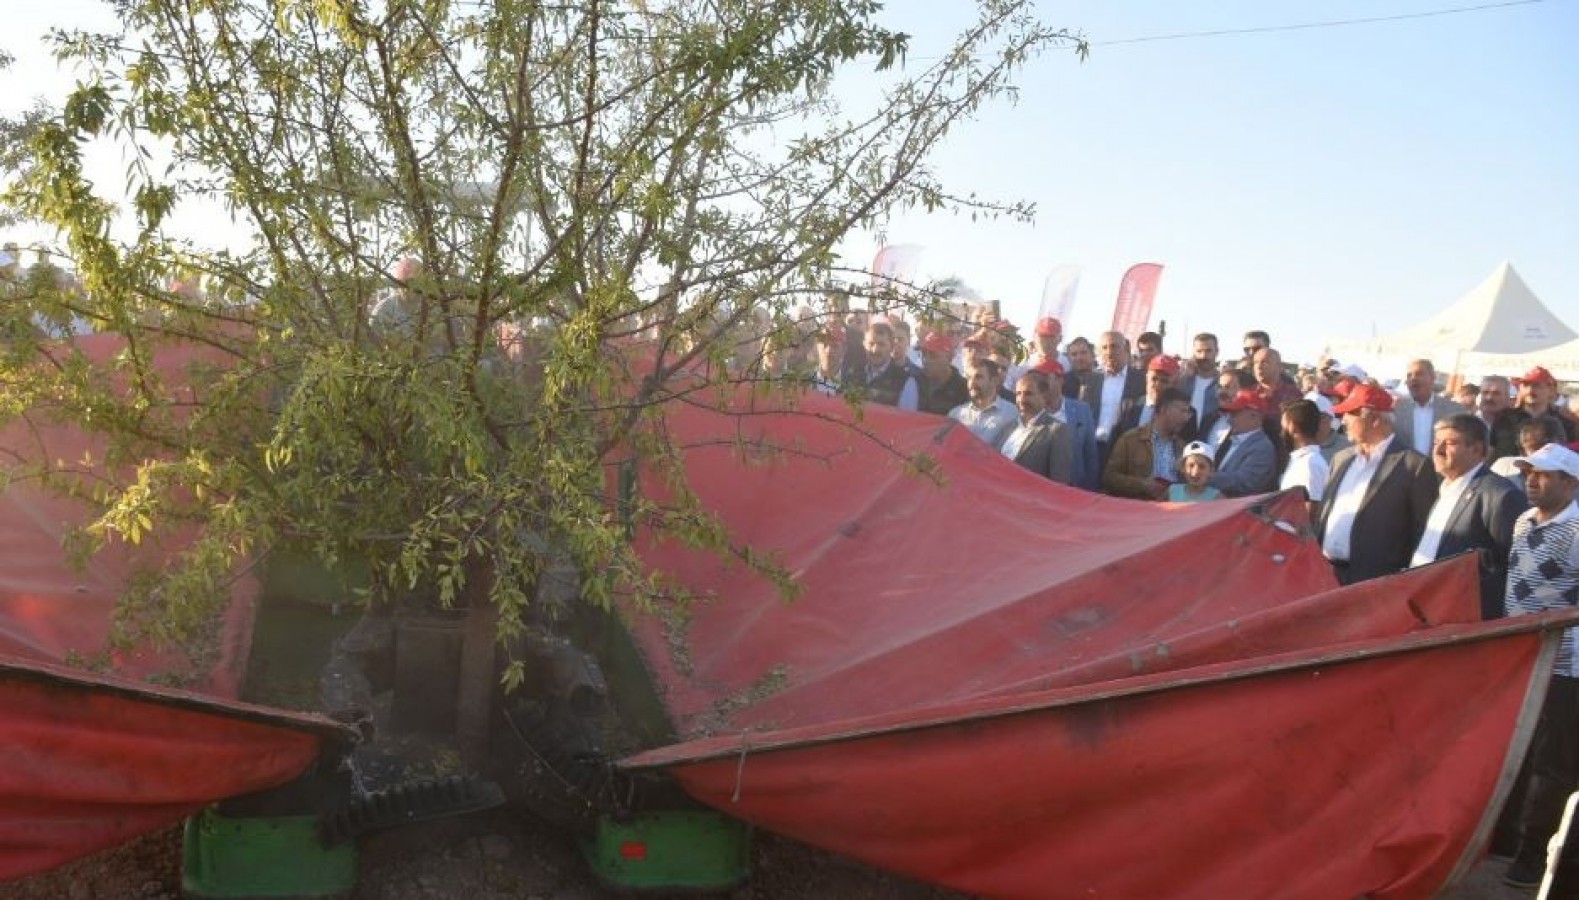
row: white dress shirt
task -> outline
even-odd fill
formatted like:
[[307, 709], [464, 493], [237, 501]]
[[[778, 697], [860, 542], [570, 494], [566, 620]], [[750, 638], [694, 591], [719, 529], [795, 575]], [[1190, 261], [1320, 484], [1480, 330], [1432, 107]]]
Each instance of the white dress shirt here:
[[1416, 404], [1413, 413], [1413, 442], [1415, 450], [1430, 459], [1433, 439], [1433, 424], [1434, 412], [1429, 400], [1425, 405]]
[[1367, 456], [1357, 449], [1340, 483], [1328, 486], [1335, 492], [1323, 542], [1323, 552], [1329, 560], [1346, 562], [1350, 560], [1352, 528], [1369, 486], [1394, 438], [1391, 434]]
[[1096, 431], [1096, 439], [1101, 443], [1109, 440], [1118, 421], [1122, 406], [1123, 394], [1127, 379], [1127, 370], [1121, 370], [1115, 374], [1103, 373], [1103, 381], [1100, 399], [1100, 407]]
[[1475, 475], [1484, 467], [1482, 463], [1462, 477], [1441, 482], [1436, 500], [1428, 517], [1422, 537], [1410, 563], [1410, 568], [1423, 565], [1437, 560], [1441, 540], [1453, 512]]

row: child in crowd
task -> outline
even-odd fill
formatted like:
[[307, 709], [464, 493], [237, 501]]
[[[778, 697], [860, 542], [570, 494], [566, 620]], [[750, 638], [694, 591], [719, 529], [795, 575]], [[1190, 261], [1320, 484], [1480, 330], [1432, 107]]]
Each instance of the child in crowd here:
[[1179, 465], [1185, 479], [1183, 483], [1176, 483], [1170, 486], [1166, 498], [1170, 502], [1191, 503], [1219, 499], [1222, 495], [1220, 490], [1207, 484], [1215, 468], [1211, 448], [1205, 442], [1195, 441], [1185, 446], [1182, 452]]

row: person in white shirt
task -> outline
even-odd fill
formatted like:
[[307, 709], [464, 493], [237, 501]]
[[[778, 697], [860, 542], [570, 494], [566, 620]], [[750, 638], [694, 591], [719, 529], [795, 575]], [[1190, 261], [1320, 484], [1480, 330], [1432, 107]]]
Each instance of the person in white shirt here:
[[1319, 441], [1321, 419], [1326, 416], [1315, 402], [1307, 398], [1289, 403], [1283, 408], [1281, 424], [1283, 438], [1289, 450], [1289, 461], [1282, 475], [1279, 487], [1285, 491], [1299, 486], [1305, 490], [1313, 517], [1324, 494], [1329, 473], [1329, 464], [1321, 452]]
[[991, 358], [977, 358], [967, 373], [967, 388], [971, 400], [950, 410], [949, 417], [961, 423], [995, 449], [1000, 449], [1019, 421], [1019, 411], [1015, 404], [1001, 398], [997, 393], [1002, 384], [1003, 368]]

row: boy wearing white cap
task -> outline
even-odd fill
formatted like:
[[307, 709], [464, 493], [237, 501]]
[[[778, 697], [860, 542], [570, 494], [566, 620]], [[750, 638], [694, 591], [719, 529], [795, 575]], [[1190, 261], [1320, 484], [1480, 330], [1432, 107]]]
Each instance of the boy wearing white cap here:
[[1193, 441], [1182, 449], [1179, 466], [1185, 481], [1170, 485], [1166, 497], [1169, 502], [1189, 503], [1215, 500], [1223, 496], [1219, 489], [1207, 484], [1215, 469], [1212, 448], [1202, 441]]

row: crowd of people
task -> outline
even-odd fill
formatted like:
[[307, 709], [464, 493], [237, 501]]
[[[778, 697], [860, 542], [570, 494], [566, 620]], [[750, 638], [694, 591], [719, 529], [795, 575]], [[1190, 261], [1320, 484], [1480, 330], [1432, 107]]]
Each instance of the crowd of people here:
[[[816, 386], [824, 391], [951, 418], [1022, 467], [1070, 487], [1143, 501], [1197, 502], [1301, 488], [1308, 500], [1316, 537], [1340, 584], [1352, 584], [1472, 551], [1478, 556], [1481, 615], [1489, 619], [1579, 606], [1579, 454], [1574, 443], [1579, 420], [1560, 400], [1558, 380], [1539, 366], [1517, 377], [1489, 376], [1444, 396], [1431, 359], [1414, 359], [1394, 391], [1359, 368], [1328, 359], [1308, 367], [1288, 366], [1264, 330], [1245, 333], [1240, 358], [1224, 361], [1216, 334], [1194, 334], [1188, 355], [1166, 355], [1161, 334], [1147, 332], [1130, 341], [1117, 331], [1064, 342], [1060, 321], [1043, 317], [1023, 344], [1014, 328], [990, 315], [966, 335], [925, 327], [915, 336], [899, 318], [843, 316], [817, 333]], [[1511, 857], [1507, 882], [1528, 887], [1542, 878], [1547, 840], [1556, 829], [1566, 797], [1579, 787], [1579, 656], [1573, 628], [1563, 635], [1552, 685], [1518, 785], [1497, 829], [1493, 850]]]

